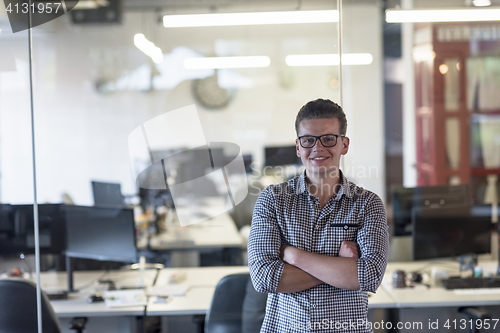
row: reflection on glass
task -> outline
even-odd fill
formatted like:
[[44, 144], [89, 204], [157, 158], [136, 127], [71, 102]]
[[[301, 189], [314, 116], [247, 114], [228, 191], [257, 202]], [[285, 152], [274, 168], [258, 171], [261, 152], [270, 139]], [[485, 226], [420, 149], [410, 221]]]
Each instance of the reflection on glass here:
[[475, 119], [479, 119], [479, 125], [481, 144], [481, 148], [482, 150], [484, 167], [489, 169], [490, 168], [500, 168], [500, 116], [490, 117], [486, 116], [482, 116]]
[[432, 143], [430, 140], [431, 123], [432, 119], [429, 116], [429, 114], [424, 114], [421, 119], [422, 123], [421, 122], [422, 130], [422, 139], [423, 143], [422, 148], [422, 160], [425, 164], [426, 163], [430, 162], [431, 153], [430, 151], [430, 147]]
[[448, 163], [448, 167], [455, 170], [459, 168], [460, 162], [460, 123], [459, 118], [451, 117], [446, 119], [445, 126], [445, 140], [446, 148]]
[[449, 58], [444, 60], [444, 63], [439, 66], [439, 70], [444, 77], [444, 106], [446, 111], [457, 111], [460, 105], [459, 96], [460, 91], [459, 86], [459, 71], [460, 69], [459, 60], [455, 58]]
[[469, 110], [474, 111], [485, 111], [500, 110], [500, 57], [475, 57], [467, 59], [467, 105]]
[[474, 114], [471, 118], [471, 126], [470, 130], [471, 134], [471, 148], [470, 163], [472, 168], [500, 168], [500, 115], [487, 114]]

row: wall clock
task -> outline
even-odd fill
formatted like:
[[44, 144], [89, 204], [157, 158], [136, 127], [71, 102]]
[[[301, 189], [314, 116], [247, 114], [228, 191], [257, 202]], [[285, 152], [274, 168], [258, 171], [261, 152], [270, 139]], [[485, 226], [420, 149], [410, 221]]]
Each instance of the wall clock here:
[[218, 84], [217, 71], [215, 75], [211, 76], [201, 79], [193, 80], [192, 87], [193, 94], [196, 100], [203, 106], [209, 109], [220, 109], [226, 107], [234, 96], [235, 89], [229, 89], [221, 88]]

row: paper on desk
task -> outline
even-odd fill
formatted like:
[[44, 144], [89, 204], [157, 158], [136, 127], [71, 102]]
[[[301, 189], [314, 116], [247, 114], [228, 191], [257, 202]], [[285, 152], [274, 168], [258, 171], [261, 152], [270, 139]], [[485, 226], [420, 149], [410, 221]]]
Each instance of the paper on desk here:
[[190, 286], [186, 284], [172, 284], [170, 285], [159, 286], [149, 287], [147, 290], [147, 294], [151, 296], [184, 296], [188, 290], [189, 290]]
[[147, 306], [147, 297], [144, 289], [129, 289], [127, 290], [123, 290], [107, 291], [104, 293], [105, 305], [109, 308], [120, 307], [143, 306]]

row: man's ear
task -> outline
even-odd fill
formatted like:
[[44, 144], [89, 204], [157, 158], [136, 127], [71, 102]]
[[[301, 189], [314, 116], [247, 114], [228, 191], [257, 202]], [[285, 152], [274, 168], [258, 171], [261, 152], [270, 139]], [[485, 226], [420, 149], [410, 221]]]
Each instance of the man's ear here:
[[297, 138], [295, 142], [296, 144], [296, 154], [298, 157], [302, 157], [300, 155], [299, 142]]
[[342, 150], [341, 154], [343, 155], [347, 154], [349, 148], [350, 140], [348, 137], [343, 137], [342, 140]]

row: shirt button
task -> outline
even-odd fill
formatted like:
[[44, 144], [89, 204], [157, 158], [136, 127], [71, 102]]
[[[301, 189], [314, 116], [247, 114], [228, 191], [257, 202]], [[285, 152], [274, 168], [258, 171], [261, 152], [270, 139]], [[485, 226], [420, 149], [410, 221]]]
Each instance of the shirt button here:
[[349, 226], [348, 225], [344, 225], [343, 229], [344, 227], [344, 230], [348, 230]]
[[313, 303], [312, 305], [311, 303], [311, 307], [314, 309], [316, 306], [317, 305]]
[[320, 229], [320, 225], [316, 225], [315, 229], [316, 227], [316, 229]]

